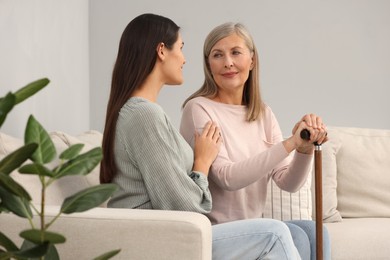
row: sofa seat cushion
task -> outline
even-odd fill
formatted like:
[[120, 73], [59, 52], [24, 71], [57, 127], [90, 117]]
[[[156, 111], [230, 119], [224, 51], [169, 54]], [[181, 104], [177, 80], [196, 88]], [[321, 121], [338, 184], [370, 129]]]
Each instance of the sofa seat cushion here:
[[331, 250], [332, 260], [365, 260], [369, 259], [382, 260], [389, 259], [390, 253], [390, 249], [388, 241], [390, 241], [390, 218], [343, 218], [343, 222], [329, 223], [325, 223], [330, 235], [331, 243]]

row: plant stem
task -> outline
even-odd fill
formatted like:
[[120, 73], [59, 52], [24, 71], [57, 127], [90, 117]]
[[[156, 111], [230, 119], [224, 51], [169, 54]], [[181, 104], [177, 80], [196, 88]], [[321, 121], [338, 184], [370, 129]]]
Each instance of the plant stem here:
[[[41, 195], [41, 210], [40, 214], [41, 230], [41, 240], [43, 243], [44, 239], [44, 232], [42, 231], [45, 231], [45, 191], [46, 189], [45, 178], [44, 176], [40, 176], [42, 186]], [[45, 256], [42, 256], [41, 255], [40, 260], [44, 260], [45, 258]]]
[[60, 217], [61, 213], [60, 211], [49, 223], [47, 223], [45, 228], [47, 229]]
[[[30, 217], [29, 215], [28, 220], [29, 222], [31, 227], [34, 229], [35, 229], [35, 226], [33, 220], [33, 215]], [[36, 210], [33, 204], [33, 203], [30, 202], [29, 204], [31, 209], [32, 206], [33, 210], [37, 211]]]
[[[41, 181], [42, 185], [41, 196], [41, 208], [40, 217], [41, 227], [41, 231], [43, 231], [45, 230], [45, 193], [46, 187], [45, 182], [45, 178], [44, 176], [40, 176]], [[42, 238], [41, 236], [42, 241], [44, 241], [44, 237], [43, 232], [42, 233]]]

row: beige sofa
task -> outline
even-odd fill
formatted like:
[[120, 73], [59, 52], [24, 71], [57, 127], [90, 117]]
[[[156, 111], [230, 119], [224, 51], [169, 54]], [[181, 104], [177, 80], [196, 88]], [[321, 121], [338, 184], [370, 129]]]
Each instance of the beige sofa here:
[[[331, 241], [332, 260], [381, 260], [390, 259], [390, 140], [390, 130], [371, 129], [344, 127], [328, 127], [329, 142], [322, 145], [323, 221], [328, 229]], [[268, 202], [264, 216], [283, 220], [296, 219], [315, 219], [314, 192], [314, 179], [309, 179], [299, 192], [293, 194], [281, 191], [271, 182], [268, 189]]]
[[[390, 181], [390, 130], [366, 129], [339, 127], [329, 127], [330, 141], [323, 146], [323, 163], [324, 221], [329, 231], [331, 239], [333, 260], [368, 259], [390, 259]], [[110, 209], [103, 206], [87, 212], [61, 216], [52, 229], [65, 235], [68, 241], [58, 247], [62, 259], [91, 259], [107, 251], [119, 248], [123, 251], [113, 259], [211, 259], [211, 226], [207, 218], [200, 214], [187, 212], [147, 210]], [[312, 219], [314, 210], [312, 186], [313, 182], [310, 178], [301, 190], [293, 194], [280, 191], [272, 181], [269, 185], [267, 204], [264, 216], [283, 220], [296, 219]], [[85, 177], [67, 177], [49, 187], [47, 199], [47, 214], [49, 218], [55, 215], [63, 199], [81, 189], [98, 183], [98, 168]], [[51, 136], [59, 152], [72, 144], [84, 142], [86, 150], [101, 144], [101, 133], [93, 130], [79, 135], [73, 136], [60, 132], [52, 132]], [[3, 212], [0, 216], [0, 230], [20, 243], [17, 232], [27, 226], [27, 220]], [[34, 203], [39, 204], [39, 184], [34, 176], [13, 173], [14, 178], [24, 185], [31, 193]], [[0, 133], [0, 159], [23, 144], [22, 140]]]
[[[101, 208], [95, 208], [86, 212], [68, 215], [63, 215], [56, 221], [51, 230], [64, 234], [67, 239], [66, 243], [58, 245], [58, 249], [61, 259], [66, 260], [83, 259], [92, 259], [106, 252], [116, 249], [121, 249], [120, 253], [113, 258], [121, 260], [137, 259], [175, 259], [179, 260], [188, 259], [211, 259], [211, 228], [209, 220], [203, 215], [190, 212], [147, 210], [115, 209], [105, 208], [103, 204]], [[98, 184], [99, 175], [98, 166], [91, 174], [82, 177], [78, 176], [66, 177], [48, 187], [46, 214], [50, 220], [59, 212], [59, 206], [65, 198], [84, 188]], [[60, 132], [55, 132], [50, 134], [55, 146], [59, 152], [73, 144], [80, 143], [85, 144], [84, 150], [88, 150], [101, 144], [102, 134], [96, 131], [90, 131], [77, 136], [73, 136]], [[18, 236], [19, 232], [25, 228], [29, 228], [28, 221], [15, 215], [2, 213], [0, 217], [0, 230], [20, 245], [22, 241]], [[12, 173], [12, 176], [28, 190], [33, 199], [34, 204], [40, 205], [40, 184], [36, 176]], [[22, 140], [0, 133], [0, 159], [22, 145]]]

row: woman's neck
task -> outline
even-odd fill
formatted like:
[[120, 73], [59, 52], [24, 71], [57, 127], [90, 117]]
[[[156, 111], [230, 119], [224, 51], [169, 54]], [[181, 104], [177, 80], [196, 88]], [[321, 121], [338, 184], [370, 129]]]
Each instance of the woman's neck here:
[[161, 89], [162, 89], [163, 85], [157, 78], [152, 76], [154, 74], [150, 74], [146, 79], [140, 86], [140, 87], [135, 90], [131, 96], [134, 97], [141, 97], [147, 99], [152, 102], [156, 103], [159, 94]]
[[212, 100], [222, 103], [234, 105], [242, 105], [242, 92], [238, 93], [234, 93], [228, 92], [230, 93], [224, 92], [219, 90], [217, 94]]

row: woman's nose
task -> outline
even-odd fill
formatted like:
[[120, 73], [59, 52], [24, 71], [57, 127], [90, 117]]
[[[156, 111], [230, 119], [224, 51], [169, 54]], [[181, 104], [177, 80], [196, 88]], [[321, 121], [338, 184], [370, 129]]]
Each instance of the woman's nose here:
[[225, 61], [225, 65], [224, 66], [225, 68], [229, 68], [233, 67], [233, 62], [231, 58], [226, 58]]
[[226, 63], [225, 68], [232, 68], [233, 66], [233, 64], [229, 63], [231, 64], [227, 64]]

